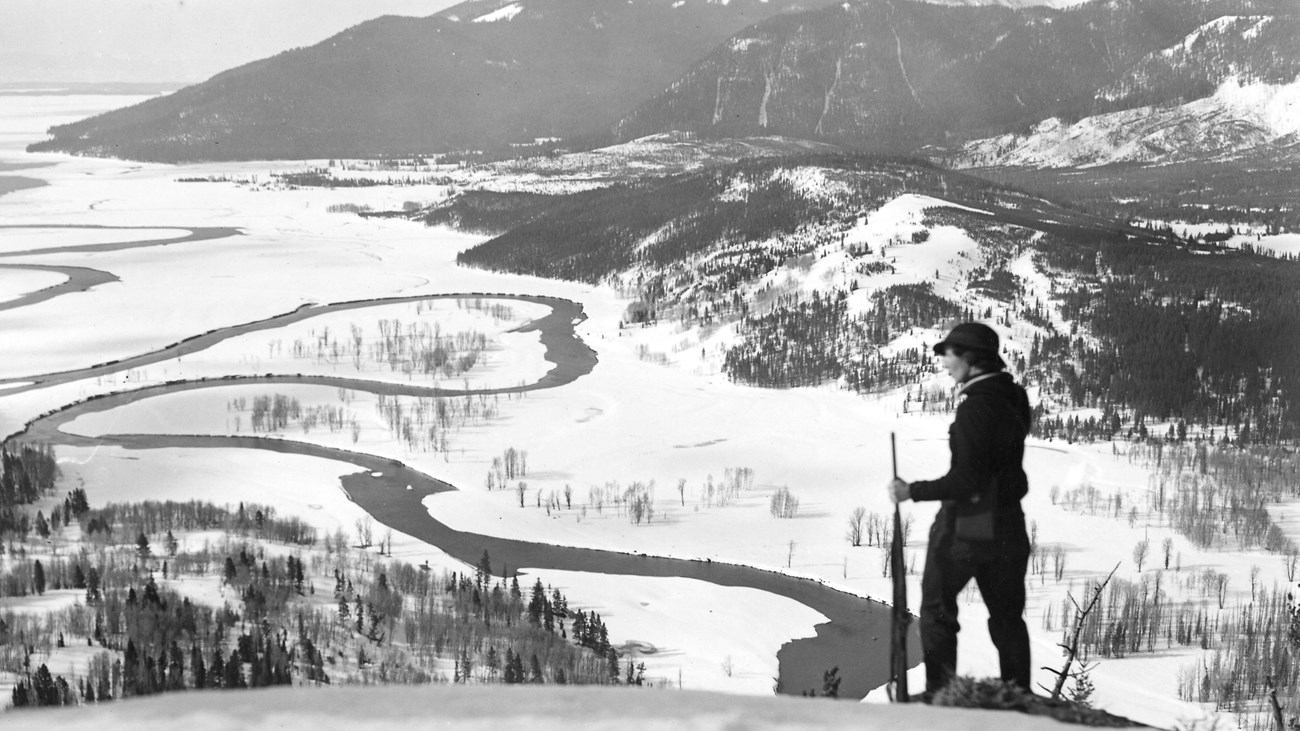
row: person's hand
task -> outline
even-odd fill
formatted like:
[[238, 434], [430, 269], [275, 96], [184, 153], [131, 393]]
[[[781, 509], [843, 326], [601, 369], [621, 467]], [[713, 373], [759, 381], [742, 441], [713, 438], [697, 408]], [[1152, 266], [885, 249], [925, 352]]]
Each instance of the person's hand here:
[[899, 503], [910, 499], [910, 486], [908, 482], [898, 478], [894, 478], [889, 484], [888, 488], [891, 499], [895, 503]]

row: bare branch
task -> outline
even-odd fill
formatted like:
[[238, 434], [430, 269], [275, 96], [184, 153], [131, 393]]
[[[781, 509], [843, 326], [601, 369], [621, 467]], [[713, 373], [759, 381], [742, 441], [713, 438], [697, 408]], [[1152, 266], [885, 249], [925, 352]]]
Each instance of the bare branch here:
[[1093, 587], [1092, 596], [1086, 607], [1080, 608], [1078, 603], [1071, 594], [1066, 594], [1076, 609], [1075, 617], [1069, 643], [1059, 645], [1066, 653], [1067, 657], [1064, 667], [1058, 671], [1051, 671], [1058, 677], [1051, 695], [1052, 700], [1059, 699], [1065, 683], [1068, 678], [1077, 676], [1079, 671], [1072, 673], [1071, 669], [1077, 658], [1081, 632], [1087, 616], [1095, 607], [1099, 601], [1105, 588], [1120, 566], [1118, 562], [1104, 581], [1100, 582]]

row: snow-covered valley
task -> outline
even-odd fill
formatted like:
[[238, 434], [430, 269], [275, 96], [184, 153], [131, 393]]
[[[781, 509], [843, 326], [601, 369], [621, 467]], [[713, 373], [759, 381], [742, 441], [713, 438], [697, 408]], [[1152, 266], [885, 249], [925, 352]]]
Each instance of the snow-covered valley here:
[[[336, 461], [247, 449], [128, 449], [108, 443], [114, 435], [249, 436], [290, 440], [393, 459], [457, 488], [424, 497], [423, 509], [452, 529], [484, 536], [766, 569], [877, 601], [890, 596], [881, 547], [849, 544], [844, 535], [853, 509], [888, 514], [889, 434], [898, 434], [900, 474], [907, 479], [937, 477], [946, 469], [948, 412], [916, 408], [917, 393], [948, 394], [953, 384], [935, 371], [919, 383], [861, 396], [833, 386], [767, 390], [733, 383], [721, 370], [722, 355], [736, 336], [734, 323], [714, 328], [668, 322], [625, 327], [631, 298], [624, 289], [460, 267], [456, 255], [488, 238], [404, 221], [330, 213], [329, 206], [356, 202], [396, 211], [409, 199], [431, 204], [448, 196], [445, 186], [273, 190], [231, 183], [178, 183], [177, 178], [301, 169], [302, 163], [161, 165], [19, 153], [20, 146], [50, 123], [123, 99], [35, 98], [0, 115], [0, 162], [49, 162], [23, 173], [49, 184], [0, 196], [0, 243], [0, 303], [59, 283], [54, 275], [4, 267], [8, 263], [78, 266], [110, 272], [120, 280], [0, 313], [5, 342], [0, 385], [0, 435], [19, 433], [30, 420], [92, 397], [153, 387], [156, 395], [80, 416], [63, 427], [77, 445], [56, 445], [63, 490], [84, 486], [92, 505], [143, 500], [257, 501], [327, 532], [351, 529], [367, 515], [338, 481], [356, 467]], [[1119, 565], [1117, 576], [1177, 604], [1233, 616], [1264, 591], [1291, 585], [1285, 558], [1260, 548], [1192, 544], [1153, 504], [1161, 470], [1144, 450], [1123, 440], [1091, 443], [1033, 440], [1025, 460], [1031, 488], [1024, 506], [1045, 559], [1029, 579], [1028, 619], [1037, 665], [1057, 666], [1065, 605]], [[639, 649], [649, 677], [680, 688], [767, 696], [773, 691], [782, 645], [814, 635], [824, 615], [784, 595], [678, 577], [652, 577], [531, 567], [514, 566], [607, 618], [614, 642]], [[990, 258], [960, 223], [931, 221], [930, 213], [964, 208], [939, 198], [904, 193], [872, 211], [806, 261], [785, 263], [748, 291], [810, 292], [853, 287], [849, 306], [865, 311], [873, 293], [898, 284], [926, 283], [977, 311], [1007, 312], [1005, 303], [968, 285]], [[1095, 705], [1161, 728], [1212, 722], [1213, 706], [1193, 702], [1189, 684], [1210, 651], [1161, 636], [1145, 652], [1094, 660]], [[265, 374], [337, 377], [469, 391], [498, 390], [490, 409], [443, 432], [442, 442], [406, 438], [392, 423], [393, 403], [415, 414], [421, 395], [384, 396], [318, 384], [215, 382], [175, 393], [158, 388], [171, 381]], [[30, 389], [38, 377], [153, 352], [188, 338], [289, 313], [305, 305], [439, 295], [454, 297], [333, 312], [224, 340], [208, 348], [148, 365]], [[505, 394], [508, 388], [539, 382], [552, 369], [539, 333], [525, 327], [550, 311], [543, 305], [491, 296], [559, 297], [582, 307], [573, 332], [597, 357], [591, 372], [559, 387]], [[401, 369], [392, 348], [377, 350], [392, 329], [425, 344], [438, 335], [474, 334], [476, 360], [461, 371]], [[963, 599], [961, 674], [997, 675], [998, 658], [983, 626], [986, 611], [973, 588]], [[249, 404], [276, 395], [296, 400], [303, 413], [345, 412], [346, 429], [307, 425], [302, 417], [257, 430]], [[915, 613], [931, 505], [909, 504], [909, 596]], [[162, 239], [198, 227], [233, 227], [239, 234], [153, 247], [40, 253], [40, 249]], [[461, 571], [473, 568], [410, 535], [397, 534], [390, 555]], [[1055, 285], [1026, 252], [1010, 262], [1029, 298], [1050, 302]], [[1009, 352], [1026, 353], [1043, 327], [1013, 315], [997, 326]], [[526, 451], [527, 470], [504, 484], [493, 461], [510, 449]], [[900, 353], [942, 338], [943, 328], [915, 328], [888, 345]], [[45, 661], [75, 675], [86, 658], [60, 647]], [[889, 652], [883, 626], [879, 637], [852, 637], [868, 657]], [[793, 517], [777, 517], [772, 496], [784, 488], [799, 501]], [[172, 586], [211, 603], [224, 600], [215, 585]], [[36, 598], [2, 597], [0, 609], [43, 610]], [[864, 275], [851, 252], [866, 248], [879, 268]], [[531, 178], [502, 171], [499, 188], [527, 187]], [[1209, 573], [1232, 577], [1216, 591], [1209, 590]], [[1143, 541], [1152, 548], [1144, 566], [1133, 557]], [[1277, 519], [1291, 538], [1300, 539], [1300, 526]], [[1047, 686], [1055, 678], [1044, 669], [1034, 679]], [[1056, 310], [1045, 320], [1069, 326]], [[652, 509], [633, 513], [632, 498]]]

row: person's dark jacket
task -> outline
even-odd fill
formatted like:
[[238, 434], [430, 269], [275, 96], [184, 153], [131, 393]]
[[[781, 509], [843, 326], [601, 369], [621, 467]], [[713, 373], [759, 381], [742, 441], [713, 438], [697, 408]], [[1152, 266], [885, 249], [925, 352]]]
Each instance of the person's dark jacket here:
[[1024, 442], [1033, 417], [1026, 393], [1007, 372], [996, 372], [969, 382], [962, 392], [964, 399], [957, 408], [955, 420], [950, 429], [951, 466], [947, 474], [937, 479], [910, 483], [910, 498], [917, 501], [942, 500], [946, 505], [969, 500], [986, 489], [997, 478], [996, 504], [998, 512], [1019, 512], [1019, 500], [1028, 492], [1028, 481], [1023, 469]]

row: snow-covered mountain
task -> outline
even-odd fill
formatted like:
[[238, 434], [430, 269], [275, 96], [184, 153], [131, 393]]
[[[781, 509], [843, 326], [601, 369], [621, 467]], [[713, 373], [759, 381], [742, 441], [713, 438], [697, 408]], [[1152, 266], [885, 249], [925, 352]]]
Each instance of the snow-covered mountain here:
[[1054, 117], [1069, 120], [1152, 105], [1180, 104], [1209, 96], [1229, 78], [1268, 84], [1289, 83], [1300, 65], [1296, 7], [1290, 0], [1113, 0], [960, 6], [908, 1], [688, 0], [471, 0], [424, 19], [387, 17], [365, 23], [318, 44], [227, 71], [178, 93], [50, 130], [54, 137], [30, 149], [159, 160], [296, 158], [399, 155], [505, 147], [511, 143], [563, 137], [567, 148], [681, 130], [716, 136], [788, 136], [905, 153], [922, 146], [1021, 132]]
[[1294, 81], [1300, 73], [1300, 16], [1293, 14], [1262, 14], [1221, 15], [1208, 20], [1171, 45], [1152, 52], [1096, 92], [1095, 101], [1098, 112], [1126, 108], [1146, 103], [1159, 103], [1175, 99], [1185, 101], [1208, 96], [1227, 80], [1237, 78], [1244, 83], [1284, 84]]
[[1222, 16], [1201, 25], [1174, 44], [1152, 52], [1094, 94], [1094, 107], [1102, 112], [1071, 123], [1059, 117], [1047, 118], [1027, 131], [1009, 133], [969, 142], [935, 158], [958, 167], [1009, 165], [1049, 167], [1210, 159], [1262, 148], [1271, 155], [1292, 155], [1300, 125], [1300, 53], [1300, 17], [1292, 16]]
[[1244, 83], [1238, 78], [1228, 78], [1209, 97], [1174, 106], [1147, 106], [1092, 116], [1071, 124], [1054, 117], [1037, 124], [1029, 134], [1007, 134], [966, 143], [955, 151], [937, 154], [935, 158], [952, 167], [981, 167], [1003, 165], [1042, 167], [1090, 166], [1117, 163], [1148, 163], [1220, 158], [1259, 148], [1272, 148], [1280, 155], [1295, 155], [1300, 122], [1300, 78], [1288, 84]]
[[55, 138], [32, 148], [162, 161], [213, 159], [263, 159], [405, 155], [461, 149], [480, 149], [542, 138], [605, 132], [622, 113], [671, 82], [692, 63], [735, 32], [762, 19], [811, 5], [797, 0], [639, 0], [624, 2], [597, 0], [470, 0], [427, 18], [386, 16], [364, 23], [318, 43], [232, 69], [179, 92], [51, 130]]
[[[1300, 70], [1300, 33], [1295, 8], [1254, 2], [1163, 2], [1132, 0], [1087, 3], [1067, 10], [951, 7], [856, 0], [797, 15], [769, 19], [738, 34], [620, 122], [618, 132], [627, 138], [671, 128], [718, 134], [776, 134], [830, 139], [844, 144], [890, 150], [1010, 133], [1026, 134], [1045, 121], [1049, 131], [1062, 119], [1073, 120], [1102, 113], [1134, 110], [1133, 118], [1149, 117], [1151, 105], [1179, 105], [1210, 96], [1232, 78], [1244, 86], [1289, 84]], [[1198, 155], [1220, 135], [1250, 141], [1269, 136], [1249, 129], [1214, 130], [1210, 140], [1189, 139]], [[1164, 142], [1177, 149], [1191, 133], [1174, 128]], [[1212, 110], [1196, 108], [1187, 113], [1204, 116]], [[1107, 129], [1118, 122], [1111, 120], [1096, 124]]]

